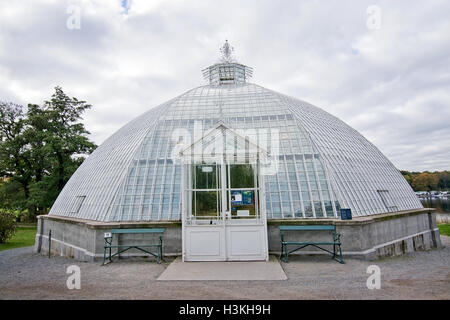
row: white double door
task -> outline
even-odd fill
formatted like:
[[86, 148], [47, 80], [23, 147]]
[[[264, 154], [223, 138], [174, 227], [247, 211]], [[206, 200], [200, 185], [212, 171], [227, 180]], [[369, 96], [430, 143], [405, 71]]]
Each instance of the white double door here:
[[183, 240], [183, 261], [244, 261], [267, 260], [268, 256], [267, 225], [264, 205], [265, 201], [260, 201], [260, 197], [264, 194], [262, 181], [260, 179], [259, 170], [257, 164], [195, 164], [184, 167], [184, 182], [185, 186], [184, 197]]

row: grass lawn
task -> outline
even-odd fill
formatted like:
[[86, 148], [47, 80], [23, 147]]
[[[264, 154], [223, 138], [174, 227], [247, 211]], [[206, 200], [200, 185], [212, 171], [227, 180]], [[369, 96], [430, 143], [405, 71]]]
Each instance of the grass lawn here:
[[34, 225], [32, 226], [19, 226], [16, 230], [15, 234], [9, 239], [7, 243], [0, 244], [0, 251], [16, 248], [25, 247], [34, 245], [35, 237], [37, 229]]
[[438, 224], [438, 227], [441, 235], [443, 235], [450, 236], [450, 224]]

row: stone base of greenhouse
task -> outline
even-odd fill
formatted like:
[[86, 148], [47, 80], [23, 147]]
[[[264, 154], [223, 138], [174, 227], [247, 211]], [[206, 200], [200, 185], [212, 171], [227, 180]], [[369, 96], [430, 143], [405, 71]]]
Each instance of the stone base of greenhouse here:
[[[301, 219], [267, 220], [268, 233], [269, 253], [280, 255], [280, 238], [278, 226], [282, 225], [323, 224], [333, 224], [341, 235], [343, 255], [349, 257], [356, 257], [366, 259], [374, 259], [385, 256], [400, 255], [418, 250], [425, 250], [441, 247], [440, 235], [436, 222], [436, 215], [433, 209], [420, 209], [396, 212], [363, 217], [355, 217], [351, 220], [329, 219]], [[101, 222], [63, 217], [44, 215], [38, 217], [38, 227], [35, 243], [35, 252], [48, 255], [50, 243], [51, 254], [75, 259], [81, 261], [99, 261], [103, 259], [104, 233], [114, 228], [142, 228], [161, 227], [166, 228], [163, 244], [163, 253], [167, 256], [182, 255], [182, 226], [180, 221], [138, 222], [125, 222], [121, 223], [113, 222]], [[329, 240], [329, 234], [322, 232], [300, 232], [295, 235], [296, 239]], [[120, 243], [145, 243], [150, 240], [145, 235], [121, 234]], [[120, 255], [123, 258], [133, 256], [143, 256], [139, 251], [130, 250]], [[310, 249], [298, 252], [300, 254], [322, 254], [322, 251]], [[51, 230], [51, 244], [48, 239]]]

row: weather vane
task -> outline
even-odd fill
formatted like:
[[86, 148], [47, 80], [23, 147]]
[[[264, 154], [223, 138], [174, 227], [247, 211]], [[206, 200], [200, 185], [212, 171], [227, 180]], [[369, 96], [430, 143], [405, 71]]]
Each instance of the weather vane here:
[[234, 48], [229, 45], [228, 40], [226, 40], [226, 41], [222, 47], [221, 46], [220, 51], [222, 54], [222, 60], [227, 63], [232, 62], [233, 58], [232, 59], [232, 54], [234, 50]]

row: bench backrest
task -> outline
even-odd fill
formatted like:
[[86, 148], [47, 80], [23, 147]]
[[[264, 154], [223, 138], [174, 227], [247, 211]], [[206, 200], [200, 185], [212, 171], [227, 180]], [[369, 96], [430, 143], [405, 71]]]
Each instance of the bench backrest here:
[[326, 230], [335, 231], [335, 226], [333, 225], [299, 225], [297, 226], [279, 226], [280, 231], [304, 231], [302, 230], [309, 231], [317, 231]]
[[138, 229], [111, 229], [110, 233], [111, 232], [113, 234], [135, 234], [146, 233], [161, 234], [165, 232], [165, 228], [142, 228]]

